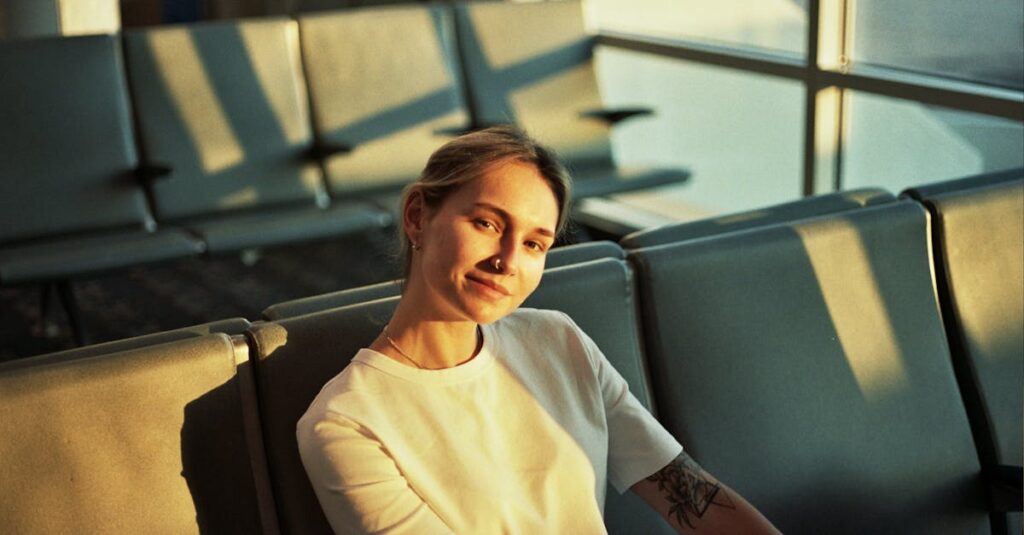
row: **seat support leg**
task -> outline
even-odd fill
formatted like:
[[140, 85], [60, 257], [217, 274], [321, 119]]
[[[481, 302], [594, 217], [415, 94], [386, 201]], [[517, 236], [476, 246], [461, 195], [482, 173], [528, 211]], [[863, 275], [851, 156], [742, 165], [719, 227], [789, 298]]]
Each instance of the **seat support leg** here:
[[63, 280], [56, 283], [58, 295], [67, 315], [74, 339], [78, 346], [83, 346], [87, 344], [87, 338], [80, 320], [79, 312], [71, 280]]
[[51, 320], [51, 309], [53, 293], [55, 283], [51, 282], [45, 282], [40, 285], [40, 291], [39, 314], [37, 322], [32, 327], [32, 334], [37, 337], [56, 338], [60, 333], [60, 329], [56, 322]]

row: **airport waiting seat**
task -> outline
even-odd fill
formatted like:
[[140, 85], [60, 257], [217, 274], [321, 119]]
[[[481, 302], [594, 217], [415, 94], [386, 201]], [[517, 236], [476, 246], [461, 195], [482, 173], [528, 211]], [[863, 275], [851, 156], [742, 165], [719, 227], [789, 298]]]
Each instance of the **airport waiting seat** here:
[[928, 215], [919, 204], [901, 201], [844, 213], [633, 251], [629, 256], [637, 265], [647, 352], [659, 418], [701, 464], [754, 504], [784, 533], [828, 533], [959, 534], [992, 532], [981, 473], [963, 401], [956, 383], [934, 289]]
[[0, 188], [0, 286], [42, 282], [42, 322], [46, 322], [50, 290], [56, 286], [77, 343], [84, 344], [87, 338], [79, 322], [71, 279], [115, 269], [201, 254], [204, 244], [180, 229], [156, 227], [139, 180], [148, 174], [137, 159], [118, 40], [110, 35], [28, 39], [0, 43]]
[[80, 347], [41, 355], [0, 362], [0, 373], [16, 368], [42, 365], [98, 356], [152, 346], [183, 339], [203, 336], [212, 333], [224, 333], [230, 335], [242, 335], [252, 324], [244, 318], [230, 318], [182, 328], [164, 331]]
[[148, 181], [157, 219], [186, 226], [202, 237], [211, 253], [228, 252], [354, 233], [384, 226], [391, 220], [386, 213], [367, 204], [329, 201], [314, 151], [309, 122], [309, 109], [302, 71], [296, 22], [285, 18], [266, 18], [131, 30], [124, 33], [127, 69], [134, 100], [142, 154], [153, 167], [165, 166], [169, 172]]
[[688, 178], [690, 172], [680, 169], [621, 169], [616, 167], [612, 155], [610, 137], [611, 124], [631, 116], [648, 114], [651, 110], [631, 109], [607, 109], [601, 101], [593, 64], [594, 36], [586, 34], [583, 23], [582, 3], [576, 1], [523, 3], [509, 2], [460, 2], [455, 4], [455, 18], [459, 49], [474, 126], [481, 127], [497, 124], [516, 124], [557, 152], [569, 165], [575, 178], [574, 197], [578, 199], [682, 182]]
[[203, 245], [179, 229], [157, 229], [147, 208], [144, 192], [136, 178], [141, 174], [135, 147], [118, 41], [112, 36], [80, 36], [8, 41], [0, 44], [0, 181], [0, 285], [66, 280], [78, 276], [140, 264], [200, 254]]
[[330, 193], [337, 199], [360, 197], [371, 198], [390, 209], [395, 209], [398, 191], [406, 184], [417, 178], [432, 152], [467, 127], [469, 122], [454, 61], [454, 46], [450, 9], [442, 5], [425, 6], [407, 5], [340, 10], [300, 15], [298, 19], [303, 57], [308, 82], [314, 132], [324, 163]]
[[0, 371], [0, 432], [6, 438], [0, 442], [0, 514], [5, 532], [23, 534], [86, 533], [277, 533], [276, 519], [261, 451], [260, 432], [247, 346], [221, 333], [94, 357], [54, 362]]
[[[396, 296], [401, 293], [402, 280], [394, 280], [287, 301], [269, 306], [262, 313], [263, 319], [276, 320], [382, 298]], [[579, 263], [600, 258], [612, 258], [625, 259], [625, 252], [616, 243], [608, 241], [595, 241], [554, 248], [549, 253], [545, 266], [546, 270], [566, 265]]]
[[921, 201], [934, 196], [1008, 182], [1012, 182], [1024, 178], [1024, 166], [995, 172], [985, 173], [963, 177], [956, 179], [937, 182], [931, 182], [908, 188], [901, 193], [902, 196]]
[[[258, 356], [256, 366], [267, 451], [282, 530], [293, 533], [326, 533], [330, 531], [301, 463], [295, 439], [295, 424], [324, 384], [343, 369], [359, 348], [369, 345], [388, 321], [399, 298], [390, 297], [280, 320], [254, 324], [250, 336]], [[641, 352], [640, 335], [631, 269], [625, 261], [615, 258], [605, 258], [551, 269], [525, 305], [561, 310], [567, 313], [590, 335], [629, 384], [631, 390], [646, 407], [651, 407], [646, 371]], [[606, 520], [611, 533], [673, 533], [655, 512], [631, 493], [621, 496], [609, 487], [606, 508]], [[594, 307], [594, 295], [601, 295], [601, 306]]]
[[972, 423], [981, 461], [995, 481], [1003, 480], [1002, 475], [1015, 470], [1016, 484], [994, 498], [1007, 510], [1018, 512], [1010, 516], [1016, 533], [1020, 533], [1022, 503], [1020, 473], [1024, 458], [1024, 306], [1024, 172], [1018, 172], [1017, 180], [992, 183], [979, 187], [957, 190], [945, 182], [921, 187], [917, 191], [939, 191], [933, 194], [926, 193], [921, 199], [934, 215], [933, 231], [939, 294], [956, 369]]
[[626, 249], [635, 249], [711, 236], [778, 223], [782, 223], [815, 216], [840, 213], [844, 211], [894, 201], [895, 197], [887, 191], [876, 188], [865, 188], [815, 196], [753, 210], [633, 232], [622, 238], [619, 243]]

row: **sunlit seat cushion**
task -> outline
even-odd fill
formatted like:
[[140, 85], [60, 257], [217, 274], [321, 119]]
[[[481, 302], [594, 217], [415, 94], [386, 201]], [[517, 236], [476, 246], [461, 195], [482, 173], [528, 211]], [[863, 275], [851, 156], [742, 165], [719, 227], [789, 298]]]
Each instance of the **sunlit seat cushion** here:
[[647, 355], [660, 419], [700, 463], [754, 504], [785, 533], [896, 533], [941, 534], [986, 533], [991, 532], [977, 454], [953, 369], [934, 290], [928, 216], [921, 206], [907, 200], [842, 213], [632, 251], [630, 257], [638, 266]]

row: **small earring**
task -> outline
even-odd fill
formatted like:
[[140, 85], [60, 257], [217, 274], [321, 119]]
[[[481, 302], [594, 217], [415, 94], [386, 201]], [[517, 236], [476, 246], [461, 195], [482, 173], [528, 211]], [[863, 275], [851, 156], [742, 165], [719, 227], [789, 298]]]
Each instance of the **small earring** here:
[[414, 242], [413, 242], [411, 246], [412, 250], [414, 251], [418, 251], [422, 250], [422, 246]]
[[495, 257], [493, 264], [494, 268], [499, 272], [504, 272], [504, 270], [502, 264], [502, 260], [499, 258]]

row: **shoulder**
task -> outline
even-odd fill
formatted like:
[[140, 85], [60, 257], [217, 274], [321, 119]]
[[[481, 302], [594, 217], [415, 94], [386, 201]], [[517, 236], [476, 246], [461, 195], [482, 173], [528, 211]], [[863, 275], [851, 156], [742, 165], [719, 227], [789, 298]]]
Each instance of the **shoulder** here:
[[389, 388], [384, 384], [389, 378], [363, 362], [360, 355], [369, 350], [364, 349], [338, 374], [329, 380], [320, 390], [298, 422], [298, 429], [310, 428], [318, 423], [326, 421], [343, 422], [350, 420], [353, 410], [366, 403], [371, 403]]
[[568, 315], [561, 311], [520, 307], [494, 324], [496, 326], [502, 326], [509, 329], [522, 328], [540, 328], [552, 330], [566, 330], [579, 329]]
[[[520, 308], [490, 326], [503, 351], [515, 354], [523, 353], [568, 356], [577, 355], [585, 361], [591, 361], [589, 339], [570, 317], [561, 311], [526, 308]], [[568, 363], [578, 359], [560, 359]]]
[[520, 308], [491, 325], [500, 336], [528, 336], [532, 337], [543, 336], [549, 341], [578, 336], [581, 332], [579, 328], [568, 315], [560, 311], [528, 308]]

